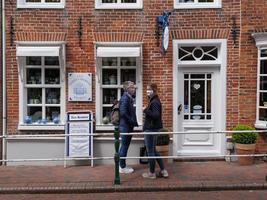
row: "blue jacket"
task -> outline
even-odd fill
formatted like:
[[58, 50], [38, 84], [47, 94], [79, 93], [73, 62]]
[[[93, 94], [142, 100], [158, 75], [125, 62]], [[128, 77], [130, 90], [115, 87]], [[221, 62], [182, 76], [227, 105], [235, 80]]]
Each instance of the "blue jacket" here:
[[150, 99], [149, 105], [145, 108], [144, 112], [145, 114], [145, 119], [144, 128], [143, 126], [144, 131], [149, 130], [155, 130], [155, 131], [160, 129], [163, 127], [162, 122], [162, 106], [159, 98], [157, 94]]
[[138, 126], [137, 120], [136, 113], [135, 109], [133, 105], [134, 104], [134, 100], [131, 96], [131, 95], [126, 92], [124, 92], [124, 93], [120, 100], [119, 109], [120, 116], [119, 127], [119, 131], [124, 133], [131, 132], [135, 126]]

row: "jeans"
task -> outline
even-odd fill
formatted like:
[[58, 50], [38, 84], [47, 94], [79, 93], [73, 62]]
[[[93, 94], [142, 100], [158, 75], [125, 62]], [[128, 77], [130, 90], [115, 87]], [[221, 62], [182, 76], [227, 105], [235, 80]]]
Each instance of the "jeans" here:
[[[127, 152], [131, 142], [132, 136], [133, 135], [122, 135], [121, 138], [121, 144], [119, 152], [119, 156], [121, 157], [125, 157], [127, 156]], [[125, 168], [126, 166], [126, 160], [124, 159], [120, 159], [120, 166], [121, 168]], [[132, 130], [128, 131], [131, 132], [132, 132]]]
[[[147, 150], [148, 156], [148, 157], [152, 156], [150, 157], [160, 156], [160, 155], [156, 150], [156, 135], [146, 135], [144, 136], [145, 140], [145, 145]], [[152, 159], [148, 159], [149, 163], [149, 169], [151, 173], [155, 173], [155, 162], [156, 160], [161, 170], [164, 170], [164, 164], [162, 159], [160, 158], [156, 158], [158, 159], [150, 158]], [[144, 131], [147, 132], [156, 132], [158, 131], [149, 130]]]

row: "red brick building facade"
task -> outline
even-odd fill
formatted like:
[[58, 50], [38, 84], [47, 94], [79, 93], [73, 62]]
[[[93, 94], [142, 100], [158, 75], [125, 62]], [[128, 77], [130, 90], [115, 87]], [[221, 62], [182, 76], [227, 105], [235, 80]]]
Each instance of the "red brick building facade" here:
[[[7, 89], [7, 134], [25, 134], [37, 131], [41, 133], [53, 132], [62, 132], [42, 126], [36, 130], [25, 123], [25, 116], [34, 113], [26, 105], [30, 102], [22, 103], [25, 99], [23, 85], [23, 72], [24, 68], [18, 60], [22, 57], [31, 57], [22, 51], [24, 46], [38, 46], [60, 44], [66, 54], [63, 73], [64, 79], [61, 93], [65, 98], [63, 111], [84, 110], [92, 110], [95, 116], [95, 129], [101, 131], [111, 130], [108, 125], [104, 125], [103, 118], [107, 112], [103, 102], [105, 95], [110, 96], [112, 92], [107, 90], [104, 81], [104, 72], [110, 75], [117, 69], [111, 68], [99, 67], [99, 62], [104, 63], [105, 55], [105, 48], [138, 48], [140, 55], [135, 62], [137, 67], [130, 70], [118, 66], [118, 71], [116, 84], [119, 85], [119, 75], [123, 81], [127, 74], [136, 74], [135, 81], [137, 86], [140, 108], [147, 103], [145, 92], [146, 85], [151, 82], [156, 82], [159, 86], [159, 93], [163, 106], [163, 114], [164, 126], [174, 131], [182, 131], [199, 130], [195, 128], [201, 125], [200, 130], [228, 130], [238, 123], [254, 125], [257, 118], [257, 76], [258, 50], [251, 33], [266, 31], [266, 13], [267, 5], [264, 0], [248, 1], [235, 0], [231, 1], [222, 0], [206, 1], [195, 1], [151, 0], [136, 0], [133, 7], [125, 2], [110, 4], [108, 0], [102, 5], [100, 0], [92, 1], [56, 1], [54, 8], [45, 3], [29, 4], [22, 0], [11, 0], [6, 3], [6, 65], [7, 73], [6, 77]], [[68, 96], [68, 73], [92, 73], [92, 101], [69, 101]], [[156, 17], [162, 14], [164, 10], [172, 11], [169, 20], [169, 28], [170, 32], [169, 47], [166, 54], [162, 54], [156, 35]], [[215, 139], [203, 137], [200, 141], [214, 147], [202, 151], [209, 152], [216, 154], [223, 154], [225, 147], [222, 137]], [[197, 116], [197, 108], [186, 101], [193, 102], [194, 95], [192, 90], [198, 90], [203, 85], [203, 105], [201, 106], [203, 115]], [[174, 141], [174, 152], [184, 153], [194, 151], [175, 141], [181, 139], [177, 137]], [[176, 112], [179, 104], [185, 105], [185, 101], [189, 107], [189, 112], [184, 107], [183, 112], [189, 114], [182, 117]], [[199, 139], [187, 138], [189, 143], [194, 146]], [[123, 57], [118, 57], [118, 62], [123, 63]], [[11, 18], [15, 20], [12, 28], [10, 22]], [[138, 120], [142, 126], [142, 113]], [[60, 116], [64, 119], [61, 106]], [[32, 74], [26, 71], [24, 79], [27, 80], [27, 73]], [[263, 134], [260, 143], [265, 142]], [[48, 111], [41, 116], [52, 114]], [[9, 34], [13, 27], [14, 35]], [[203, 126], [202, 119], [208, 124]], [[32, 70], [35, 75], [40, 72]], [[267, 147], [263, 143], [260, 148]], [[41, 56], [47, 56], [40, 51]], [[117, 57], [114, 53], [110, 57]], [[199, 101], [194, 105], [201, 105]], [[208, 143], [214, 139], [213, 144]], [[42, 109], [47, 109], [45, 104]]]

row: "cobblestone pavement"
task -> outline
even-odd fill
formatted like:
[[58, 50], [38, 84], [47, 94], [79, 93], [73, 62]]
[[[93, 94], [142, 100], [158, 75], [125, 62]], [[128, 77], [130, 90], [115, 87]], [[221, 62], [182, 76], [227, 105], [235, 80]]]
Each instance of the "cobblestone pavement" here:
[[80, 193], [99, 192], [103, 193], [118, 192], [134, 192], [138, 191], [142, 192], [153, 191], [202, 191], [235, 190], [254, 190], [252, 189], [262, 190], [267, 189], [266, 174], [267, 176], [267, 163], [262, 161], [257, 161], [254, 165], [248, 166], [240, 166], [236, 163], [230, 163], [222, 161], [213, 161], [209, 162], [180, 162], [168, 163], [166, 168], [169, 172], [170, 177], [167, 179], [160, 178], [153, 180], [144, 180], [141, 175], [148, 169], [146, 165], [138, 165], [132, 166], [136, 171], [132, 174], [123, 174], [120, 176], [121, 184], [114, 186], [114, 165], [104, 165], [92, 167], [88, 166], [74, 166], [66, 168], [62, 166], [17, 166], [19, 167], [3, 166], [0, 167], [0, 193], [18, 194], [33, 193]]

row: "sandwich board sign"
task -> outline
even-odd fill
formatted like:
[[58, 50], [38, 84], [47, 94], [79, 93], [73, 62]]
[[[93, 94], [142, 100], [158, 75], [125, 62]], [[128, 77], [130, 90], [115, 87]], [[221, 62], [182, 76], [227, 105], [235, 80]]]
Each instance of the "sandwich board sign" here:
[[[93, 136], [89, 135], [93, 133], [93, 115], [91, 111], [83, 111], [79, 112], [74, 111], [76, 112], [68, 112], [67, 114], [67, 118], [65, 138], [65, 157], [74, 158], [89, 158], [93, 157]], [[93, 166], [93, 160], [91, 160], [91, 166]], [[66, 165], [66, 160], [64, 165], [65, 167]]]

